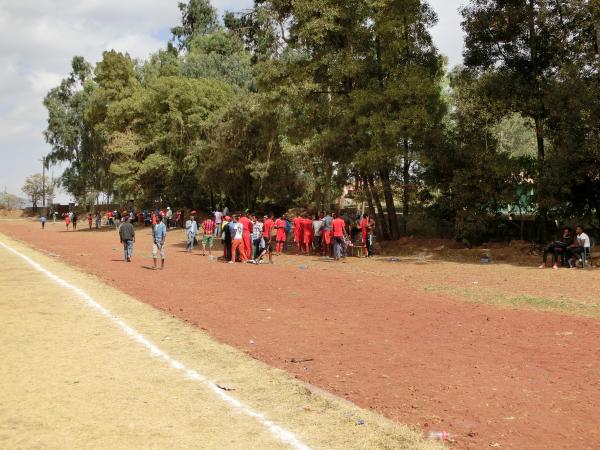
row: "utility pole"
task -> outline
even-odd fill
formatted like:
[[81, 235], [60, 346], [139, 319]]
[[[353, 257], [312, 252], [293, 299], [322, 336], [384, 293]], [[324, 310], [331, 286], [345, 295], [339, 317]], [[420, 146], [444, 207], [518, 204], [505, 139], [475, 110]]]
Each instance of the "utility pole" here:
[[43, 204], [42, 206], [45, 211], [45, 203], [46, 199], [45, 197], [46, 193], [45, 182], [45, 157], [43, 157], [42, 160], [42, 171], [43, 169], [42, 176], [42, 188]]

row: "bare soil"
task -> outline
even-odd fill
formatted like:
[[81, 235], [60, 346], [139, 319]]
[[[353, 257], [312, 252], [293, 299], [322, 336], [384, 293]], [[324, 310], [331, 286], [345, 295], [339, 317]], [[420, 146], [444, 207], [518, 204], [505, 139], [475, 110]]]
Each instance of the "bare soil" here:
[[[594, 309], [600, 285], [600, 271], [538, 270], [533, 255], [529, 266], [513, 263], [481, 265], [477, 249], [463, 262], [448, 262], [423, 250], [390, 263], [387, 257], [376, 260], [353, 259], [339, 265], [314, 257], [281, 256], [274, 266], [227, 265], [210, 261], [197, 252], [186, 255], [181, 231], [168, 233], [166, 271], [149, 271], [151, 243], [148, 230], [139, 229], [133, 263], [124, 263], [116, 231], [63, 231], [65, 226], [49, 224], [43, 233], [37, 223], [0, 220], [0, 231], [98, 276], [132, 296], [208, 331], [222, 342], [236, 346], [256, 358], [394, 420], [432, 430], [449, 431], [458, 434], [457, 448], [480, 447], [566, 449], [597, 448], [600, 436], [597, 418], [600, 412], [600, 322], [590, 314], [578, 314], [577, 309], [560, 312], [540, 312], [531, 302], [488, 305], [489, 295], [524, 296]], [[468, 298], [472, 293], [482, 296], [476, 304]]]

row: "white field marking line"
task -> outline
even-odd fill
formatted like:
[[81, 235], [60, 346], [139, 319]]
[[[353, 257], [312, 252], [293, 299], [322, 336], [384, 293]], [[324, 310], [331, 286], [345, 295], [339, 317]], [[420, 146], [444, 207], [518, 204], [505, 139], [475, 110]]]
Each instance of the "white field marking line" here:
[[163, 359], [174, 369], [184, 372], [187, 378], [208, 386], [213, 392], [233, 409], [255, 419], [268, 429], [276, 438], [298, 450], [309, 450], [308, 446], [303, 443], [291, 432], [277, 425], [265, 417], [263, 413], [258, 412], [228, 394], [219, 388], [205, 376], [181, 363], [159, 348], [117, 316], [113, 314], [84, 291], [54, 274], [30, 258], [0, 241], [0, 246], [20, 257], [35, 269], [48, 277], [58, 284], [73, 291], [89, 306], [109, 319], [115, 324], [127, 335], [135, 341], [148, 349], [152, 356]]

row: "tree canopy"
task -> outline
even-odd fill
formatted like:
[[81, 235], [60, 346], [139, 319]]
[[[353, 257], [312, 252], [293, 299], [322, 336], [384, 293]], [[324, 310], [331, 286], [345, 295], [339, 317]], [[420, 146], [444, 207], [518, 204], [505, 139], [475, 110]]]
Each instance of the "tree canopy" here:
[[438, 20], [434, 10], [423, 0], [256, 0], [252, 10], [225, 13], [222, 20], [208, 0], [192, 0], [179, 4], [182, 22], [172, 28], [172, 40], [143, 62], [109, 50], [95, 66], [76, 56], [70, 73], [43, 101], [48, 110], [47, 142], [52, 146], [48, 161], [68, 163], [61, 184], [78, 199], [90, 199], [102, 192], [120, 201], [134, 200], [141, 205], [168, 203], [209, 209], [219, 203], [242, 209], [305, 208], [315, 211], [333, 208], [345, 189], [376, 218], [380, 238], [394, 239], [411, 232], [411, 217], [428, 217], [444, 225], [445, 233], [466, 240], [488, 239], [499, 221], [514, 214], [536, 216], [542, 238], [550, 222], [577, 219], [600, 225], [600, 7], [594, 2], [471, 0], [462, 9], [465, 38], [464, 65], [448, 71], [444, 57], [436, 49], [429, 31]]

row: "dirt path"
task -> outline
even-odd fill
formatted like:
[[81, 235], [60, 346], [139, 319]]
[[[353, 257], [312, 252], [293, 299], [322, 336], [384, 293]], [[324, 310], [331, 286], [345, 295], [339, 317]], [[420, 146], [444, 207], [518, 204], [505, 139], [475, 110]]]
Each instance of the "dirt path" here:
[[[441, 295], [426, 292], [410, 277], [423, 271], [437, 271], [439, 285], [479, 283], [494, 285], [501, 278], [510, 292], [519, 290], [509, 282], [519, 268], [498, 266], [491, 275], [488, 267], [469, 267], [463, 280], [455, 264], [438, 263], [434, 268], [408, 263], [390, 264], [362, 261], [337, 268], [325, 263], [305, 263], [306, 258], [282, 257], [274, 267], [254, 267], [211, 263], [201, 256], [184, 254], [179, 233], [169, 233], [167, 271], [158, 273], [147, 270], [150, 240], [140, 231], [133, 264], [120, 262], [120, 249], [114, 232], [88, 232], [66, 233], [51, 228], [42, 234], [35, 224], [0, 222], [0, 231], [26, 241], [99, 276], [133, 296], [209, 331], [216, 338], [242, 349], [253, 356], [359, 404], [378, 411], [399, 422], [452, 431], [460, 436], [457, 446], [467, 448], [497, 447], [508, 448], [595, 448], [600, 439], [597, 421], [600, 406], [600, 321], [560, 314], [497, 308], [460, 302]], [[550, 282], [563, 282], [560, 277], [575, 277], [564, 282], [578, 285], [586, 273], [562, 271], [552, 280], [546, 272], [523, 269], [530, 286], [538, 286], [542, 296]], [[594, 277], [585, 284], [585, 294], [599, 286]]]
[[[421, 442], [417, 434], [373, 414], [319, 392], [313, 392], [281, 372], [268, 368], [240, 352], [215, 342], [205, 334], [133, 299], [91, 277], [76, 272], [0, 236], [0, 344], [3, 360], [0, 370], [0, 448], [193, 448], [213, 449], [354, 448], [434, 448], [433, 444]], [[3, 243], [60, 277], [52, 279], [6, 248]], [[73, 285], [84, 290], [90, 297], [73, 290]], [[359, 417], [365, 425], [355, 425]]]

